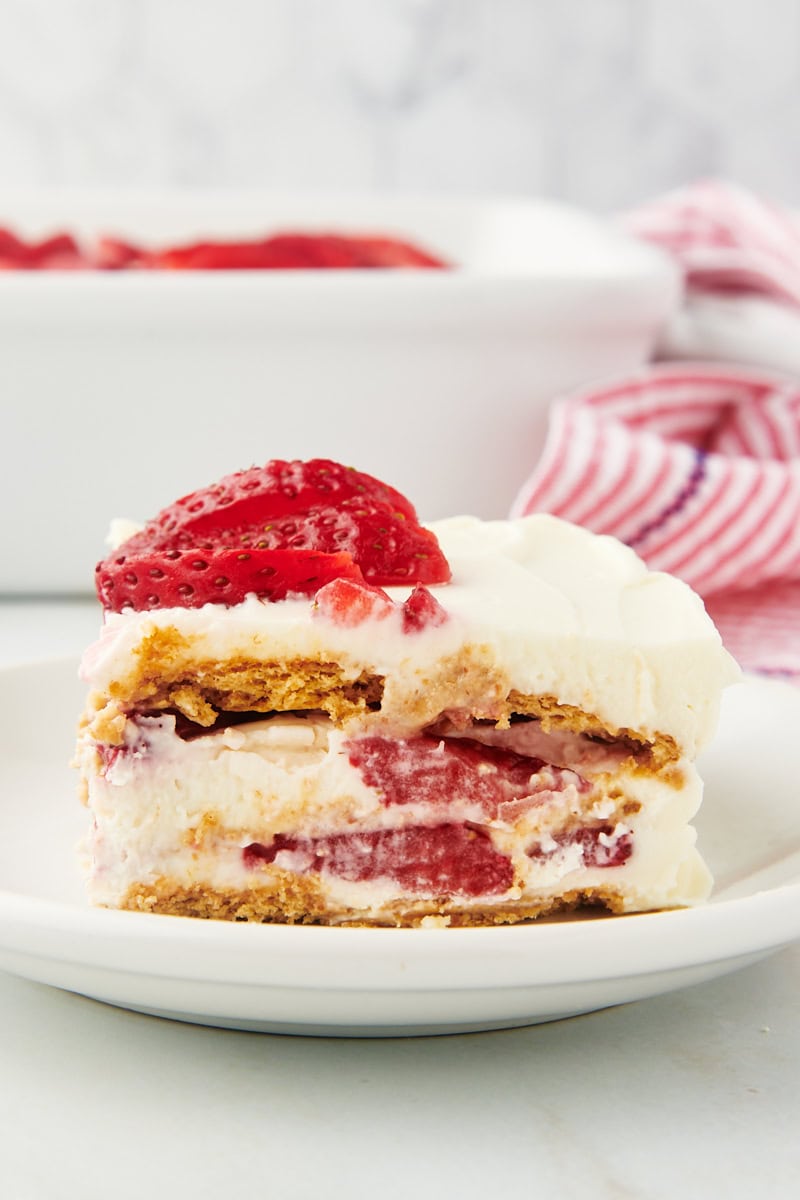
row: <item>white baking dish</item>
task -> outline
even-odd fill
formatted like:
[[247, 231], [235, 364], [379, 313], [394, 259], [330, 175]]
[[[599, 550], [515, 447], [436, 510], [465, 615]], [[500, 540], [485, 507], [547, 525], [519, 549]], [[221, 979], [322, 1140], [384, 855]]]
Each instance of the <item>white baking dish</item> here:
[[33, 236], [64, 228], [84, 234], [109, 233], [157, 243], [191, 240], [201, 235], [246, 236], [287, 228], [393, 233], [414, 239], [458, 264], [453, 271], [22, 273], [0, 271], [0, 465], [3, 511], [0, 593], [86, 591], [111, 515], [146, 518], [172, 499], [227, 472], [275, 457], [331, 456], [383, 477], [410, 494], [424, 518], [466, 511], [501, 517], [541, 450], [548, 400], [567, 389], [644, 362], [679, 298], [678, 276], [667, 259], [584, 214], [544, 202], [208, 194], [188, 193], [151, 196], [0, 196], [0, 222]]

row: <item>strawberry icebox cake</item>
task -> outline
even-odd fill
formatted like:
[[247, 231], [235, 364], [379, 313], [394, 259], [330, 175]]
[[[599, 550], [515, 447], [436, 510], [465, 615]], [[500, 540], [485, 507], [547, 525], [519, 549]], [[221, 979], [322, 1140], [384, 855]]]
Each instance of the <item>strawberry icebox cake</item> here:
[[702, 799], [694, 758], [714, 732], [722, 688], [738, 674], [699, 598], [680, 580], [651, 572], [626, 546], [544, 514], [504, 522], [458, 517], [423, 526], [406, 497], [371, 476], [325, 459], [253, 467], [176, 501], [144, 526], [114, 522], [111, 554], [97, 566], [97, 590], [105, 612], [101, 637], [84, 655], [81, 674], [90, 688], [76, 755], [92, 823], [86, 846], [90, 899], [100, 906], [237, 921], [406, 926], [510, 923], [588, 905], [622, 913], [691, 905], [707, 898], [712, 883], [690, 823]]

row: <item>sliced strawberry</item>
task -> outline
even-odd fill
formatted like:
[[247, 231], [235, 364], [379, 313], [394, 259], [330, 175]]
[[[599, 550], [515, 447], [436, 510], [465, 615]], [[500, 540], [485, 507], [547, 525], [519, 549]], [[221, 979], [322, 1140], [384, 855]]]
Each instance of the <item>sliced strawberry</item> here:
[[447, 264], [405, 241], [382, 237], [363, 237], [324, 233], [315, 234], [287, 232], [262, 239], [246, 241], [205, 241], [170, 247], [148, 254], [146, 265], [159, 270], [291, 270], [405, 268], [442, 268]]
[[357, 239], [363, 260], [362, 265], [368, 265], [373, 268], [444, 268], [448, 265], [442, 260], [414, 245], [396, 238], [380, 237], [363, 237]]
[[434, 534], [376, 501], [344, 501], [339, 508], [331, 507], [274, 519], [261, 524], [238, 527], [201, 534], [193, 530], [180, 530], [168, 543], [178, 548], [212, 548], [219, 545], [249, 549], [282, 549], [313, 550], [326, 553], [348, 553], [360, 567], [366, 580], [378, 586], [399, 586], [417, 580], [432, 583], [445, 582], [451, 574]]
[[0, 269], [72, 269], [83, 267], [110, 270], [137, 268], [165, 270], [278, 270], [444, 268], [445, 262], [409, 242], [397, 238], [332, 234], [285, 233], [249, 241], [204, 241], [151, 251], [116, 237], [101, 237], [90, 256], [84, 256], [70, 234], [58, 234], [38, 242], [24, 240], [0, 227]]
[[28, 255], [28, 247], [10, 230], [0, 227], [0, 260], [8, 270], [16, 266], [25, 266]]
[[402, 610], [403, 629], [405, 633], [412, 633], [439, 626], [446, 622], [449, 618], [447, 611], [424, 585], [418, 583], [403, 605]]
[[546, 849], [538, 843], [528, 848], [527, 855], [534, 860], [543, 860], [551, 857], [564, 847], [576, 846], [580, 848], [582, 866], [600, 868], [621, 866], [628, 860], [633, 852], [633, 840], [630, 832], [625, 832], [615, 837], [613, 827], [609, 825], [588, 826], [554, 836]]
[[264, 256], [259, 243], [209, 242], [200, 242], [179, 246], [166, 248], [151, 254], [149, 264], [155, 270], [241, 270], [262, 268], [267, 265], [263, 260]]
[[487, 746], [466, 738], [443, 739], [425, 735], [407, 739], [388, 738], [375, 735], [350, 740], [346, 747], [350, 764], [359, 771], [365, 783], [380, 795], [381, 803], [387, 806], [414, 804], [478, 806], [490, 819], [496, 817], [501, 804], [540, 792], [543, 788], [538, 776], [544, 764], [542, 760]]
[[209, 550], [220, 547], [251, 549], [311, 550], [332, 554], [349, 553], [369, 581], [382, 587], [414, 582], [441, 584], [450, 580], [450, 569], [433, 534], [419, 525], [413, 505], [400, 492], [372, 476], [331, 461], [318, 459], [307, 462], [277, 460], [224, 478], [219, 483], [187, 495], [165, 509], [125, 546], [127, 553], [141, 553], [156, 549]]
[[108, 237], [101, 237], [96, 243], [93, 256], [93, 264], [97, 269], [106, 270], [119, 270], [137, 267], [145, 267], [150, 265], [150, 255], [140, 247], [123, 239]]
[[54, 269], [63, 270], [80, 269], [89, 265], [83, 256], [74, 238], [70, 234], [61, 233], [32, 244], [30, 248], [31, 265], [39, 269]]
[[[414, 508], [402, 494], [373, 477], [327, 460], [313, 460], [307, 463], [276, 461], [229, 476], [212, 486], [187, 495], [163, 511], [120, 547], [123, 563], [113, 554], [98, 567], [98, 595], [108, 606], [112, 595], [104, 580], [124, 592], [126, 606], [150, 608], [166, 604], [157, 588], [143, 592], [138, 586], [140, 573], [130, 566], [121, 569], [125, 559], [149, 557], [148, 572], [160, 567], [169, 578], [176, 575], [177, 565], [228, 552], [226, 562], [251, 564], [231, 571], [221, 567], [217, 575], [229, 581], [231, 589], [206, 590], [188, 606], [214, 601], [232, 605], [240, 590], [233, 584], [257, 573], [255, 566], [259, 554], [282, 554], [284, 558], [264, 560], [287, 573], [283, 589], [275, 578], [269, 588], [255, 587], [248, 589], [275, 599], [293, 592], [310, 594], [315, 590], [302, 581], [308, 573], [318, 578], [317, 588], [337, 576], [366, 581], [376, 586], [448, 582], [451, 571], [433, 533], [419, 525]], [[442, 619], [433, 596], [410, 598], [407, 619], [409, 630]], [[176, 577], [177, 596], [194, 596], [184, 586], [195, 581]], [[129, 572], [137, 576], [135, 590], [120, 587]], [[122, 602], [115, 595], [113, 607], [119, 608]], [[332, 560], [325, 566], [320, 561], [325, 555]]]
[[431, 827], [415, 827], [333, 835], [314, 839], [277, 835], [269, 845], [255, 842], [243, 848], [243, 862], [250, 869], [272, 863], [281, 850], [300, 855], [310, 864], [303, 870], [331, 875], [353, 882], [387, 879], [396, 882], [408, 893], [424, 896], [468, 896], [495, 895], [507, 891], [513, 882], [513, 868], [509, 858], [498, 851], [485, 831], [460, 824], [444, 824]]
[[351, 239], [339, 235], [290, 233], [277, 234], [261, 244], [265, 267], [272, 269], [350, 269], [359, 265], [358, 256]]
[[314, 607], [312, 612], [313, 618], [326, 619], [346, 627], [354, 627], [368, 620], [382, 620], [396, 611], [396, 607], [390, 597], [381, 588], [372, 586], [354, 579], [337, 578], [321, 587], [316, 594]]
[[283, 550], [249, 551], [223, 549], [201, 552], [172, 550], [137, 554], [119, 552], [99, 564], [96, 570], [96, 585], [99, 598], [107, 610], [119, 612], [129, 608], [138, 611], [168, 607], [198, 608], [208, 603], [232, 605], [240, 603], [249, 593], [269, 601], [281, 600], [292, 594], [311, 595], [331, 580], [340, 578], [361, 579], [360, 571], [347, 554], [333, 555]]
[[216, 483], [186, 495], [162, 511], [147, 527], [145, 533], [152, 536], [173, 533], [179, 529], [188, 529], [201, 533], [247, 525], [263, 524], [282, 516], [289, 516], [330, 507], [339, 507], [346, 501], [372, 499], [415, 521], [417, 517], [414, 507], [402, 493], [370, 475], [324, 458], [305, 461], [272, 460], [262, 467], [254, 467], [225, 477]]
[[0, 267], [7, 269], [38, 270], [47, 269], [69, 270], [80, 269], [89, 265], [83, 256], [74, 238], [67, 233], [60, 233], [38, 241], [26, 241], [5, 229], [0, 229]]
[[272, 270], [349, 268], [359, 265], [356, 253], [345, 238], [322, 235], [282, 234], [266, 239], [247, 242], [201, 242], [188, 245], [168, 248], [152, 256], [152, 264], [156, 269], [175, 270]]

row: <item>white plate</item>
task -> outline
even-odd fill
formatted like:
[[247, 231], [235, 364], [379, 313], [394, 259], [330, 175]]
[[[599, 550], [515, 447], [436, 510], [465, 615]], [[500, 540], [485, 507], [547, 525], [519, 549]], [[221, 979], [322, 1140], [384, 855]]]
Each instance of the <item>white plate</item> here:
[[708, 794], [698, 823], [701, 846], [718, 880], [712, 902], [699, 909], [630, 916], [557, 921], [505, 928], [437, 930], [379, 930], [240, 925], [90, 909], [86, 904], [73, 850], [87, 819], [74, 797], [74, 782], [67, 765], [82, 694], [73, 660], [57, 660], [3, 670], [0, 682], [0, 967], [13, 973], [127, 1008], [197, 1023], [285, 1033], [373, 1036], [439, 1033], [510, 1027], [545, 1021], [651, 996], [728, 973], [785, 946], [800, 934], [800, 691], [777, 681], [750, 680], [727, 693], [719, 736], [703, 762]]

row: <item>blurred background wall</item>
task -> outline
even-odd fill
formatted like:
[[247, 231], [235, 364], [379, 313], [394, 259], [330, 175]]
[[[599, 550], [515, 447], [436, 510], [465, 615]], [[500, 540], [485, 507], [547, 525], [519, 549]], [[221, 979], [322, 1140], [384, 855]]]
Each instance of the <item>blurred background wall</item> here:
[[704, 174], [725, 175], [789, 203], [800, 201], [800, 159], [794, 152], [800, 132], [800, 3], [796, 0], [0, 0], [0, 186], [224, 186], [541, 193], [609, 211]]

